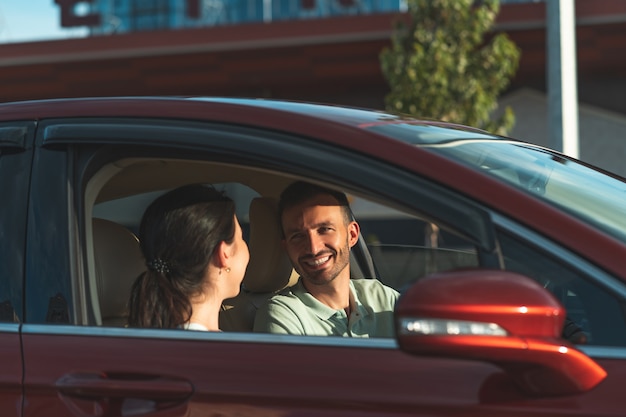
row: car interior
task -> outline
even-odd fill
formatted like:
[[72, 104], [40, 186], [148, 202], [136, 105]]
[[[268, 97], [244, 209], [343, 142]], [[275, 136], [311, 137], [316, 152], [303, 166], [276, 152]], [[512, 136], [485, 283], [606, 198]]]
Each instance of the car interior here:
[[[250, 250], [250, 260], [239, 296], [223, 302], [219, 328], [226, 331], [251, 331], [255, 313], [259, 306], [275, 293], [296, 283], [298, 278], [280, 244], [281, 237], [277, 214], [277, 204], [280, 193], [295, 177], [287, 174], [254, 167], [214, 162], [174, 159], [128, 158], [105, 165], [90, 179], [85, 191], [85, 212], [89, 220], [86, 225], [87, 267], [85, 290], [96, 325], [109, 326], [125, 326], [128, 300], [132, 283], [146, 268], [139, 248], [138, 227], [143, 211], [152, 200], [162, 193], [184, 184], [197, 183], [211, 184], [225, 191], [236, 203], [238, 217]], [[385, 283], [401, 291], [417, 279], [435, 270], [478, 265], [476, 250], [454, 240], [454, 235], [443, 233], [439, 226], [372, 199], [348, 193], [354, 214], [362, 229], [360, 242], [351, 254], [351, 268], [353, 279], [371, 278], [376, 275]], [[401, 229], [405, 231], [409, 224], [408, 236], [419, 236], [419, 245], [413, 242], [393, 241]], [[446, 239], [454, 243], [447, 246], [443, 244]]]
[[[257, 309], [269, 298], [279, 291], [296, 283], [298, 278], [281, 246], [281, 237], [277, 214], [277, 205], [280, 194], [287, 185], [298, 179], [315, 182], [316, 178], [303, 178], [286, 172], [242, 164], [178, 158], [148, 157], [127, 157], [104, 164], [89, 179], [84, 188], [85, 248], [85, 269], [81, 280], [74, 283], [74, 294], [86, 294], [75, 298], [83, 304], [83, 312], [75, 317], [75, 323], [100, 326], [125, 327], [127, 322], [127, 305], [132, 284], [146, 268], [139, 246], [138, 227], [145, 208], [159, 195], [179, 186], [195, 183], [210, 184], [223, 191], [235, 201], [237, 215], [250, 251], [250, 261], [238, 296], [223, 302], [220, 318], [220, 328], [225, 331], [251, 332]], [[376, 278], [402, 293], [419, 279], [436, 272], [480, 266], [479, 251], [472, 242], [448, 225], [435, 222], [423, 213], [385, 201], [374, 194], [357, 189], [345, 189], [336, 184], [318, 181], [324, 186], [337, 188], [348, 195], [354, 217], [361, 227], [359, 243], [351, 251], [351, 274], [353, 279]], [[553, 293], [567, 309], [569, 318], [585, 331], [588, 343], [622, 346], [626, 341], [614, 328], [626, 328], [620, 302], [610, 291], [589, 281], [581, 274], [551, 260], [541, 250], [505, 233], [499, 233], [499, 247], [503, 261], [502, 268], [524, 274], [536, 280]], [[620, 318], [618, 323], [606, 323], [604, 317]]]

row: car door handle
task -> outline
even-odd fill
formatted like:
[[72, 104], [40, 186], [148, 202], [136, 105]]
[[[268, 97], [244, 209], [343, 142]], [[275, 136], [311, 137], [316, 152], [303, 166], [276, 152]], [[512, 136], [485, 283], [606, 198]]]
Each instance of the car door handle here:
[[112, 398], [130, 398], [147, 399], [162, 402], [172, 402], [183, 401], [190, 397], [193, 392], [193, 386], [189, 381], [177, 378], [145, 374], [121, 373], [71, 373], [63, 376], [56, 381], [55, 386], [60, 393], [69, 396], [87, 399]]
[[178, 378], [146, 374], [105, 372], [99, 373], [78, 372], [64, 375], [56, 381], [55, 386], [59, 393], [62, 401], [73, 415], [82, 416], [106, 417], [150, 415], [157, 413], [161, 415], [187, 415], [188, 401], [193, 392], [193, 386], [189, 381]]

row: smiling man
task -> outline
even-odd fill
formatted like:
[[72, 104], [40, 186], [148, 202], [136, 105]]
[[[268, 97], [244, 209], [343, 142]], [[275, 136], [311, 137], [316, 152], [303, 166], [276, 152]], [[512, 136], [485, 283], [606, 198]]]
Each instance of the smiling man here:
[[271, 298], [257, 313], [254, 327], [255, 331], [275, 333], [305, 335], [327, 335], [357, 337], [390, 337], [394, 335], [393, 312], [399, 293], [385, 286], [376, 279], [350, 279], [350, 250], [358, 241], [360, 230], [358, 223], [352, 219], [350, 208], [345, 194], [310, 183], [298, 181], [286, 188], [280, 196], [279, 212], [283, 235], [283, 245], [295, 269], [301, 275], [298, 283]]

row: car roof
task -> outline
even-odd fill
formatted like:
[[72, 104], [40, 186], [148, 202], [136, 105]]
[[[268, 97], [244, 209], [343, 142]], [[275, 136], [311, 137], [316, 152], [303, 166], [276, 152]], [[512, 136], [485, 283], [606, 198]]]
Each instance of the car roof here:
[[[424, 120], [390, 114], [379, 110], [363, 109], [327, 104], [316, 104], [293, 101], [243, 98], [208, 97], [156, 97], [120, 97], [68, 98], [17, 102], [0, 104], [0, 121], [35, 120], [66, 118], [140, 118], [175, 119], [238, 125], [283, 132], [311, 138], [368, 155], [373, 155], [412, 170], [415, 166], [415, 155], [427, 153], [413, 145], [436, 143], [449, 140], [450, 136], [477, 136], [482, 139], [495, 140], [500, 139], [478, 129], [450, 123]], [[404, 136], [380, 131], [381, 127], [408, 125], [421, 126], [424, 134]], [[433, 130], [439, 131], [433, 136]]]
[[238, 109], [246, 108], [250, 111], [255, 111], [279, 113], [305, 114], [310, 117], [330, 120], [356, 126], [375, 120], [383, 113], [372, 110], [351, 108], [328, 104], [315, 104], [293, 101], [260, 99], [215, 97], [183, 97], [156, 96], [152, 97], [102, 97], [68, 98], [26, 101], [6, 103], [0, 103], [0, 120], [15, 120], [17, 115], [27, 118], [72, 117], [106, 116], [110, 117], [119, 116], [133, 116], [162, 115], [164, 111], [173, 114], [178, 114], [179, 110], [175, 106], [180, 106], [187, 111], [204, 108], [205, 112], [200, 114], [190, 113], [189, 117], [196, 119], [214, 120], [224, 115], [219, 112], [220, 109]]
[[[38, 119], [66, 117], [183, 117], [191, 119], [211, 121], [235, 121], [244, 125], [247, 121], [257, 126], [267, 125], [257, 118], [262, 114], [267, 122], [267, 115], [288, 114], [327, 121], [361, 129], [368, 129], [376, 126], [403, 123], [452, 129], [495, 139], [496, 137], [476, 128], [456, 124], [397, 115], [380, 110], [351, 107], [339, 105], [268, 99], [212, 97], [113, 97], [69, 98], [0, 103], [0, 120]], [[282, 126], [288, 129], [290, 122], [284, 118]], [[237, 118], [232, 120], [235, 112]]]

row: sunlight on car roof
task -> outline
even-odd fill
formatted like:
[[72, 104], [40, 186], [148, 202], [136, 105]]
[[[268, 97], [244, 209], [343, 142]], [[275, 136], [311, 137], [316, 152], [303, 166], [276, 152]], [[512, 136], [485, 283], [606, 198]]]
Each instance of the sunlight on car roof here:
[[490, 134], [481, 130], [459, 125], [436, 122], [422, 121], [405, 118], [399, 118], [393, 121], [380, 122], [376, 124], [367, 127], [371, 130], [410, 144], [418, 145], [437, 144], [446, 143], [463, 139], [502, 140], [503, 138]]

